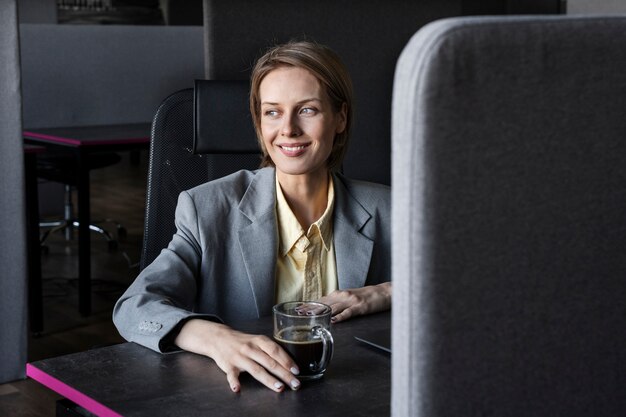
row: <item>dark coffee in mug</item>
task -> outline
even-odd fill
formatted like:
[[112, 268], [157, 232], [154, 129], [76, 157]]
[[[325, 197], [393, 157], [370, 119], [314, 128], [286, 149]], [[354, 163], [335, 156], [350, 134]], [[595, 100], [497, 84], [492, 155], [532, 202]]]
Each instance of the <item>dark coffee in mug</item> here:
[[300, 371], [299, 376], [303, 377], [315, 375], [320, 373], [319, 367], [323, 354], [323, 346], [322, 339], [314, 332], [312, 332], [310, 327], [290, 327], [281, 330], [274, 338], [277, 342], [293, 359], [296, 363]]
[[300, 371], [297, 378], [301, 380], [313, 380], [322, 378], [332, 358], [334, 345], [333, 338], [330, 332], [331, 316], [332, 310], [330, 306], [314, 301], [293, 301], [278, 304], [273, 307], [274, 330], [273, 334], [276, 341], [293, 359]]

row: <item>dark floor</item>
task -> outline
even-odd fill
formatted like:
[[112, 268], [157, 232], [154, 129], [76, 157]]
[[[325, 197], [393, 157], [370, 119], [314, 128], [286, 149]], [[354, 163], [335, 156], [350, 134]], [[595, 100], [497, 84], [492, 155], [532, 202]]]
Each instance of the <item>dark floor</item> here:
[[[77, 239], [67, 242], [61, 233], [51, 235], [47, 243], [48, 253], [42, 256], [42, 267], [44, 298], [44, 331], [37, 335], [31, 334], [29, 342], [29, 362], [62, 355], [123, 341], [111, 322], [112, 307], [117, 299], [137, 274], [143, 230], [147, 168], [147, 152], [142, 152], [140, 165], [134, 165], [129, 162], [129, 156], [125, 154], [122, 162], [111, 167], [93, 171], [91, 175], [91, 203], [93, 220], [112, 218], [123, 224], [127, 231], [127, 237], [119, 239], [118, 249], [110, 251], [106, 241], [99, 235], [92, 233], [92, 292], [93, 314], [83, 318], [78, 312], [77, 281]], [[25, 416], [46, 417], [55, 415], [55, 401], [60, 397], [32, 380], [26, 380], [0, 385], [0, 416]], [[113, 224], [104, 222], [103, 227], [113, 233], [116, 229]]]

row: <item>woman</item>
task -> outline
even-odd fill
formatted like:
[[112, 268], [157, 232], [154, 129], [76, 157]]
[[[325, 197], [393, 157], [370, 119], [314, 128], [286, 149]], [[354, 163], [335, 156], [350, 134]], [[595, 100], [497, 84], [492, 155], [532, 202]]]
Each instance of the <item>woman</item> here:
[[169, 245], [138, 277], [116, 304], [112, 318], [123, 337], [160, 352], [181, 349], [211, 357], [224, 372], [233, 392], [240, 391], [239, 374], [246, 371], [269, 388], [279, 392], [287, 386], [296, 390], [300, 385], [297, 367], [288, 355], [269, 337], [239, 333], [222, 323], [269, 315], [273, 304], [290, 300], [316, 299], [332, 306], [334, 323], [354, 316], [389, 309], [391, 302], [390, 265], [390, 194], [389, 187], [350, 180], [337, 173], [346, 151], [352, 116], [352, 94], [350, 77], [337, 55], [328, 48], [309, 42], [293, 42], [273, 48], [258, 60], [252, 72], [250, 106], [263, 157], [262, 168], [256, 171], [242, 171], [181, 193], [176, 211], [177, 231]]

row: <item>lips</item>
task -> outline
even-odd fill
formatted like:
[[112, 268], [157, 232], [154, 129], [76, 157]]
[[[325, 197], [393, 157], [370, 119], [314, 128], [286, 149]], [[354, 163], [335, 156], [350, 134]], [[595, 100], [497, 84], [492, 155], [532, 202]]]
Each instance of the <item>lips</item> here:
[[284, 155], [291, 157], [299, 156], [303, 154], [310, 144], [279, 144], [278, 147]]

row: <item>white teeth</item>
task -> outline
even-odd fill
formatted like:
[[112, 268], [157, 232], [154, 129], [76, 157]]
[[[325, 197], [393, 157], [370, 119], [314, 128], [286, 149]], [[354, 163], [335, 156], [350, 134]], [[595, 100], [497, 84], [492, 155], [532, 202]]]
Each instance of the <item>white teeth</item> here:
[[281, 146], [282, 149], [286, 150], [291, 152], [301, 150], [305, 148], [305, 146], [299, 146], [293, 147]]

